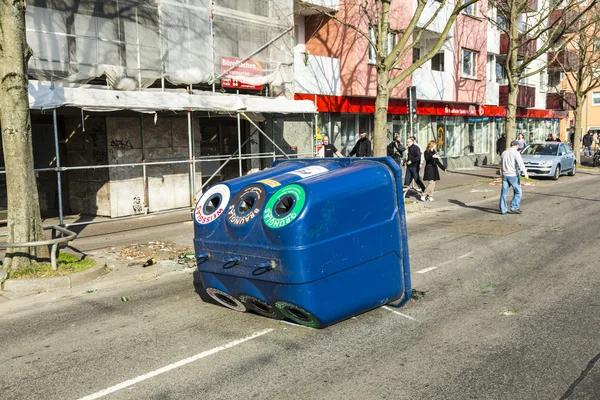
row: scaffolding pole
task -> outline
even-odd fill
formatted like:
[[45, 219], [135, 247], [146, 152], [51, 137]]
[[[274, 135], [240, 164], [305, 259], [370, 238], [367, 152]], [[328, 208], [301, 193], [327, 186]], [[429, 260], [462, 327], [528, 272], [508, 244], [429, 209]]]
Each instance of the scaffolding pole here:
[[188, 130], [189, 161], [190, 162], [189, 169], [189, 177], [190, 199], [190, 204], [192, 208], [195, 204], [195, 177], [194, 168], [195, 164], [194, 159], [194, 152], [193, 135], [192, 122], [191, 111], [188, 110], [187, 114]]
[[58, 199], [59, 211], [59, 223], [62, 227], [64, 221], [63, 220], [63, 214], [62, 191], [62, 187], [60, 167], [60, 163], [59, 144], [58, 137], [57, 116], [56, 109], [53, 109], [53, 124], [54, 134], [55, 150], [56, 162], [57, 184]]
[[280, 151], [285, 157], [289, 159], [290, 158], [273, 140], [261, 129], [254, 122], [243, 112], [238, 113], [245, 117], [261, 134], [262, 134], [272, 143], [274, 147]]

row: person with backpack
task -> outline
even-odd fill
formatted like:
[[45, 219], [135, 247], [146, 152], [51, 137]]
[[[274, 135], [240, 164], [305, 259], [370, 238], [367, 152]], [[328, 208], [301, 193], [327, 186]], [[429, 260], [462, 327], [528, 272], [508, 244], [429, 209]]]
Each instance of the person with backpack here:
[[403, 165], [404, 152], [406, 149], [404, 145], [402, 144], [400, 135], [395, 135], [395, 136], [391, 143], [387, 147], [387, 155], [393, 158], [399, 166]]

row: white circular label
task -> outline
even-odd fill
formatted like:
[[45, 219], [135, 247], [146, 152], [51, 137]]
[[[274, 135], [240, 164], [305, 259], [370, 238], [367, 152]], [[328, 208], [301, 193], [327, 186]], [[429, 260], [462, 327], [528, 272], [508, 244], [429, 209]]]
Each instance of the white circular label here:
[[[230, 199], [230, 192], [229, 187], [223, 184], [219, 184], [212, 187], [201, 196], [196, 205], [194, 213], [194, 217], [196, 222], [203, 225], [214, 221], [223, 213]], [[206, 203], [215, 195], [219, 196], [220, 200], [216, 208], [211, 213], [206, 213], [205, 210]]]

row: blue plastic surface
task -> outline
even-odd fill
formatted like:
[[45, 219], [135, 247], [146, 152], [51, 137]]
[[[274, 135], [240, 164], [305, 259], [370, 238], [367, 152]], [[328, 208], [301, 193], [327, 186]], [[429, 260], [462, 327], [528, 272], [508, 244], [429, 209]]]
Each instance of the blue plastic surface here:
[[322, 328], [350, 317], [396, 300], [407, 301], [411, 295], [410, 273], [401, 170], [390, 157], [361, 159], [304, 159], [278, 162], [270, 169], [213, 186], [199, 200], [196, 211], [194, 242], [202, 285], [217, 302], [239, 311], [250, 310], [272, 318], [287, 318], [307, 326]]

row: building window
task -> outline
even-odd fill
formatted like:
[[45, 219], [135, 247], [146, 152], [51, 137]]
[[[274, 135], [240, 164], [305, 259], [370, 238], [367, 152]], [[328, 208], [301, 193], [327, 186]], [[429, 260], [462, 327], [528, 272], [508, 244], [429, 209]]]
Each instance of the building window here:
[[542, 91], [546, 91], [547, 89], [547, 83], [548, 79], [546, 70], [542, 70], [541, 72], [540, 70], [540, 90]]
[[[463, 13], [467, 15], [474, 16], [476, 16], [476, 9], [475, 4], [477, 3], [472, 3], [474, 4], [471, 4], [462, 10]], [[464, 4], [470, 1], [471, 0], [463, 0], [463, 4]]]
[[559, 87], [563, 77], [561, 71], [550, 71], [548, 75], [548, 87], [551, 88], [555, 88]]
[[435, 71], [439, 71], [442, 72], [445, 70], [444, 67], [444, 53], [443, 51], [440, 53], [438, 53], [432, 58], [431, 63], [431, 69]]
[[495, 68], [496, 74], [495, 72], [496, 78], [496, 82], [501, 85], [505, 85], [506, 83], [506, 72], [504, 66], [504, 64], [500, 62], [496, 62]]
[[525, 14], [520, 14], [517, 18], [517, 28], [519, 32], [523, 32], [527, 31], [528, 28], [527, 23], [527, 19]]
[[[397, 43], [398, 32], [389, 32], [387, 37], [387, 41], [384, 43], [385, 53], [386, 56], [390, 54], [393, 48]], [[369, 43], [369, 64], [376, 64], [376, 53], [374, 47]], [[369, 36], [372, 42], [376, 41], [375, 31], [373, 27], [369, 27]]]
[[600, 92], [593, 92], [592, 95], [592, 105], [597, 106], [599, 106], [600, 104]]
[[[376, 54], [375, 49], [370, 43], [369, 46], [369, 61], [367, 61], [371, 64], [375, 64], [376, 62]], [[376, 39], [375, 35], [375, 31], [373, 27], [369, 27], [369, 36], [371, 40], [371, 42], [375, 43]]]
[[466, 49], [462, 49], [462, 76], [469, 78], [476, 78], [477, 72], [476, 68], [477, 62], [477, 52], [470, 50]]
[[495, 56], [493, 55], [488, 55], [487, 58], [487, 81], [490, 82], [494, 82], [495, 80]]
[[415, 63], [419, 60], [421, 59], [421, 53], [420, 48], [414, 47], [413, 48], [413, 63]]

